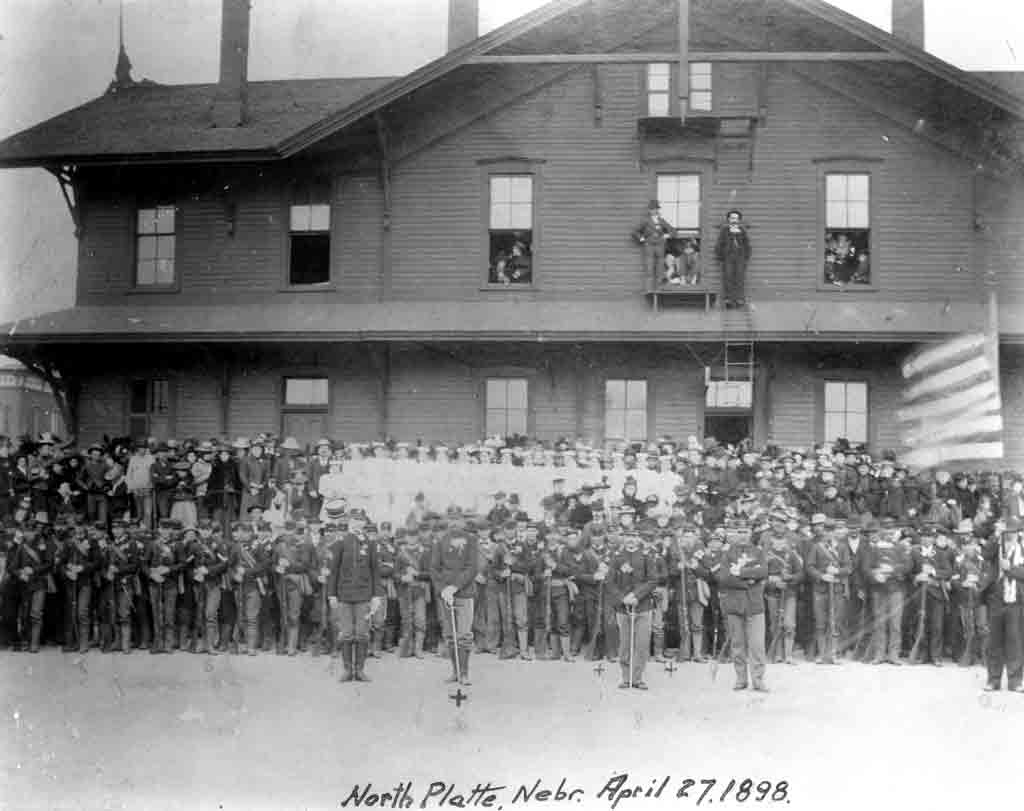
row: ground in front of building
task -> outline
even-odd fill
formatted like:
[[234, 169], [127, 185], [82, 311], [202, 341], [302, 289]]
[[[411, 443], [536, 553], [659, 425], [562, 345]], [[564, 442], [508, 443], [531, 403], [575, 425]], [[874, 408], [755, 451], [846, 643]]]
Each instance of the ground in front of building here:
[[[599, 674], [592, 663], [501, 661], [492, 656], [473, 656], [469, 701], [456, 708], [443, 682], [449, 668], [441, 658], [370, 660], [371, 684], [338, 684], [335, 662], [327, 658], [236, 657], [64, 654], [49, 649], [38, 655], [1, 653], [0, 806], [5, 808], [314, 809], [370, 807], [371, 796], [411, 782], [412, 807], [452, 808], [477, 785], [503, 786], [490, 808], [612, 808], [610, 795], [597, 796], [615, 775], [629, 774], [621, 787], [662, 788], [661, 798], [621, 798], [617, 810], [696, 807], [711, 778], [717, 781], [700, 805], [805, 808], [978, 808], [993, 800], [1011, 800], [1019, 773], [1019, 735], [1024, 716], [1024, 695], [982, 692], [983, 669], [800, 664], [768, 668], [769, 694], [733, 691], [732, 665], [687, 664], [671, 672], [652, 662], [647, 677], [649, 692], [617, 689], [619, 667], [609, 662]], [[742, 802], [736, 794], [747, 777], [755, 787]], [[760, 781], [771, 781], [771, 792], [757, 802]], [[341, 806], [357, 786], [363, 801]], [[695, 781], [684, 797], [676, 797], [686, 778]], [[454, 785], [452, 793], [434, 786], [435, 780]]]

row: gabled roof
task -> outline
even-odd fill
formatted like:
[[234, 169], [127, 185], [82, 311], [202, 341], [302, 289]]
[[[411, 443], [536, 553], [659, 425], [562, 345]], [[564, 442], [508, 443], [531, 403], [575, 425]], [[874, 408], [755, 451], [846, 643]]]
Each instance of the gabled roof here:
[[[545, 24], [561, 19], [561, 30], [570, 32], [575, 43], [586, 38], [582, 0], [552, 0], [545, 5], [433, 61], [406, 76], [393, 78], [296, 80], [250, 83], [250, 121], [244, 127], [213, 129], [209, 115], [217, 85], [141, 85], [101, 97], [0, 142], [0, 167], [134, 161], [161, 162], [212, 159], [278, 159], [292, 156], [423, 87], [467, 65], [472, 58], [513, 46]], [[894, 54], [906, 61], [879, 66], [866, 64], [858, 68], [869, 81], [913, 85], [921, 97], [952, 88], [956, 99], [986, 103], [1024, 120], [1024, 89], [1008, 87], [1006, 81], [963, 71], [821, 0], [767, 0], [770, 6], [796, 11], [839, 28], [848, 38]], [[671, 15], [676, 0], [605, 0], [598, 6], [621, 29], [626, 23], [643, 28], [650, 20], [627, 13], [634, 6]], [[735, 0], [717, 0], [707, 8], [719, 15], [729, 3], [744, 7]]]

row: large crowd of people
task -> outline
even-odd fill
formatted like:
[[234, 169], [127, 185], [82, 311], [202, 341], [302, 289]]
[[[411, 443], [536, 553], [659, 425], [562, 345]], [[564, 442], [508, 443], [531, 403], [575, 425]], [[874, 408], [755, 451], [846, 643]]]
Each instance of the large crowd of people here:
[[1011, 472], [911, 471], [892, 454], [876, 457], [844, 441], [795, 450], [664, 439], [600, 449], [565, 440], [547, 444], [494, 438], [461, 447], [389, 442], [350, 444], [319, 440], [308, 452], [293, 439], [263, 435], [226, 440], [109, 440], [81, 451], [47, 435], [17, 444], [0, 436], [0, 645], [33, 653], [50, 643], [71, 651], [229, 654], [339, 655], [345, 680], [368, 680], [366, 658], [421, 657], [434, 650], [452, 662], [452, 679], [468, 683], [471, 651], [505, 658], [619, 661], [623, 687], [643, 688], [646, 661], [733, 662], [737, 689], [767, 690], [766, 662], [793, 664], [797, 655], [826, 666], [845, 658], [875, 664], [984, 665], [989, 689], [1022, 690], [1024, 599], [1023, 479]]

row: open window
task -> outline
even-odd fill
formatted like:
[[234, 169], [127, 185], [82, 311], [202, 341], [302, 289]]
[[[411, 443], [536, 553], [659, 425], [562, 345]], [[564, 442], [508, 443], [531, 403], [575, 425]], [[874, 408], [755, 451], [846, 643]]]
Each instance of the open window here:
[[489, 260], [488, 283], [508, 286], [517, 285], [529, 285], [533, 283], [534, 218], [534, 178], [532, 174], [496, 174], [489, 177]]
[[290, 236], [288, 285], [296, 287], [305, 287], [328, 284], [331, 280], [330, 256], [331, 248], [330, 232], [331, 226], [331, 206], [328, 202], [311, 201], [291, 204], [290, 209]]
[[872, 284], [870, 201], [871, 190], [870, 175], [866, 173], [826, 173], [825, 178], [825, 219], [823, 280], [825, 284], [841, 287]]
[[701, 175], [694, 173], [681, 174], [657, 174], [657, 198], [660, 202], [662, 215], [674, 229], [673, 235], [666, 242], [665, 267], [660, 281], [667, 284], [696, 286], [702, 284], [701, 223], [702, 202], [701, 197]]

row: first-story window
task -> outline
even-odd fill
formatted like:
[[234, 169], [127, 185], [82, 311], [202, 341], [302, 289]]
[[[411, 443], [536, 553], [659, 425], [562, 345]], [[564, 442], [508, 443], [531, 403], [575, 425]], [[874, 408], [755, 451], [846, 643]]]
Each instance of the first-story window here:
[[284, 394], [284, 403], [285, 407], [302, 408], [319, 408], [328, 406], [329, 396], [329, 388], [328, 377], [290, 377], [285, 379]]
[[167, 427], [170, 414], [170, 385], [168, 380], [163, 378], [139, 379], [131, 381], [129, 393], [129, 434], [134, 438], [163, 433], [160, 429]]
[[534, 186], [532, 175], [494, 175], [489, 178], [489, 270], [488, 281], [493, 284], [513, 285], [518, 284], [531, 284], [533, 280]]
[[647, 381], [632, 379], [608, 379], [605, 385], [605, 438], [609, 441], [621, 441], [630, 442], [647, 440]]
[[328, 203], [301, 203], [290, 206], [290, 229], [289, 284], [295, 286], [303, 286], [325, 284], [330, 281], [330, 222], [331, 208]]
[[486, 381], [485, 401], [486, 415], [486, 436], [499, 436], [527, 435], [528, 399], [528, 380], [519, 378], [493, 378]]
[[825, 188], [824, 283], [840, 286], [855, 284], [871, 284], [870, 174], [862, 173], [830, 173], [825, 176]]
[[140, 287], [171, 286], [175, 284], [176, 220], [176, 208], [172, 205], [159, 205], [150, 207], [140, 207], [137, 212], [136, 229], [136, 255], [135, 286]]
[[824, 385], [824, 426], [825, 440], [830, 442], [843, 437], [852, 443], [867, 443], [868, 425], [868, 399], [867, 382], [826, 381]]

